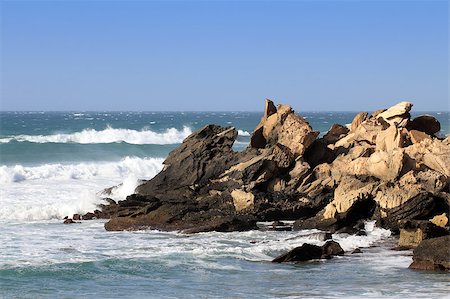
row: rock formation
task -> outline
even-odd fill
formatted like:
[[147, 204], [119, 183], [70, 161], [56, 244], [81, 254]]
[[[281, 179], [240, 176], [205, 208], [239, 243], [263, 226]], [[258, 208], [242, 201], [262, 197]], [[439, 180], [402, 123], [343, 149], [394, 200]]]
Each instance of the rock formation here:
[[141, 184], [126, 200], [104, 206], [96, 218], [112, 216], [105, 226], [106, 230], [126, 230], [147, 229], [176, 230], [190, 233], [206, 231], [236, 231], [256, 229], [256, 221], [296, 220], [294, 229], [315, 228], [333, 231], [345, 228], [349, 230], [356, 229], [363, 219], [376, 219], [378, 225], [399, 232], [399, 220], [427, 220], [443, 213], [448, 213], [450, 204], [450, 138], [443, 140], [435, 136], [440, 126], [438, 121], [431, 116], [418, 117], [410, 121], [411, 103], [403, 102], [392, 107], [372, 113], [362, 112], [355, 117], [350, 128], [334, 124], [328, 133], [318, 139], [319, 132], [313, 130], [305, 119], [295, 113], [291, 107], [286, 105], [275, 105], [267, 99], [263, 117], [253, 132], [249, 146], [243, 152], [234, 152], [232, 147], [238, 132], [233, 128], [208, 125], [188, 136], [179, 147], [172, 151], [164, 162], [164, 169], [152, 179]]
[[424, 270], [450, 270], [450, 235], [446, 236], [424, 240], [420, 244], [414, 251], [413, 259], [413, 263], [409, 267], [413, 269]]

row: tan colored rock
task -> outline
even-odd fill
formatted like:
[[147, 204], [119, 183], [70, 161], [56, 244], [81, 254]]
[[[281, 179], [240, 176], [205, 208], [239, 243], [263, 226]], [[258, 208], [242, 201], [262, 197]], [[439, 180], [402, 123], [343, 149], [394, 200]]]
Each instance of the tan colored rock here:
[[334, 147], [332, 147], [332, 149], [340, 147], [348, 148], [354, 145], [355, 133], [349, 133], [344, 137], [338, 140], [334, 145]]
[[263, 135], [266, 140], [267, 140], [274, 129], [278, 123], [278, 116], [277, 114], [273, 114], [268, 118], [263, 127]]
[[354, 134], [354, 140], [357, 141], [362, 141], [367, 142], [370, 144], [375, 144], [376, 142], [377, 135], [385, 128], [377, 119], [368, 119], [359, 125], [357, 129], [355, 130]]
[[352, 121], [351, 125], [350, 132], [355, 132], [356, 130], [362, 122], [366, 120], [368, 113], [366, 112], [361, 112], [357, 114]]
[[402, 133], [401, 135], [401, 130], [392, 125], [387, 128], [387, 129], [382, 131], [377, 135], [376, 140], [376, 150], [379, 151], [385, 151], [389, 153], [391, 152], [395, 149], [401, 148], [402, 147], [404, 142], [404, 137]]
[[430, 221], [434, 224], [441, 227], [445, 227], [446, 226], [448, 222], [448, 218], [446, 214], [447, 213], [442, 213], [444, 214], [434, 216]]
[[286, 187], [286, 181], [282, 180], [284, 179], [277, 178], [275, 178], [269, 182], [268, 187], [267, 186], [268, 191], [278, 192], [283, 191]]
[[431, 169], [439, 172], [450, 178], [450, 146], [446, 140], [441, 141], [437, 139], [425, 139], [418, 143], [414, 144], [406, 148], [405, 149], [405, 153], [411, 158], [416, 161], [418, 166], [423, 165]]
[[319, 132], [311, 130], [312, 129], [306, 120], [294, 113], [287, 114], [287, 116], [283, 124], [278, 133], [278, 143], [279, 143], [289, 148], [294, 155], [299, 156], [303, 155], [306, 149], [313, 143], [317, 136], [318, 136]]
[[266, 140], [263, 135], [264, 126], [266, 123], [269, 117], [275, 114], [276, 114], [277, 110], [275, 106], [271, 100], [267, 99], [266, 100], [264, 112], [264, 113], [259, 123], [255, 128], [251, 137], [250, 144], [252, 147], [257, 148], [263, 148], [266, 144]]
[[236, 189], [231, 192], [231, 195], [233, 199], [233, 203], [236, 211], [239, 212], [248, 208], [250, 208], [254, 206], [254, 195], [250, 192], [246, 192], [242, 190]]
[[409, 120], [409, 112], [413, 106], [412, 103], [408, 102], [401, 102], [391, 107], [385, 111], [379, 114], [378, 114], [377, 118], [382, 118], [391, 125], [394, 125], [398, 127], [404, 127], [408, 124]]
[[330, 219], [335, 217], [337, 213], [342, 213], [346, 212], [359, 200], [367, 198], [373, 193], [378, 183], [371, 182], [369, 183], [361, 181], [351, 177], [347, 177], [341, 181], [335, 190], [334, 196], [334, 200], [325, 207], [323, 215], [324, 219]]
[[411, 130], [408, 132], [409, 138], [410, 136], [411, 141], [413, 144], [418, 143], [426, 139], [431, 139], [431, 137], [425, 133], [417, 130]]
[[371, 175], [385, 181], [390, 181], [396, 179], [400, 174], [402, 170], [404, 163], [405, 158], [402, 149], [395, 149], [390, 153], [383, 151], [377, 151], [370, 156], [367, 160], [366, 166], [367, 168], [367, 172]]

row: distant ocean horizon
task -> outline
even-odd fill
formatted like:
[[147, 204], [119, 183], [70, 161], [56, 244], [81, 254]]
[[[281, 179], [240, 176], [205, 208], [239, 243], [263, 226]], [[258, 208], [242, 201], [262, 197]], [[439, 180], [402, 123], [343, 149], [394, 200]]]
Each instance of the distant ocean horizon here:
[[[390, 251], [396, 241], [389, 231], [375, 227], [373, 221], [365, 224], [367, 236], [352, 236], [337, 233], [333, 237], [348, 252], [360, 247], [364, 253], [355, 255], [347, 254], [329, 261], [308, 263], [300, 265], [282, 265], [269, 263], [275, 256], [304, 243], [323, 244], [317, 230], [310, 230], [286, 232], [259, 231], [224, 233], [211, 232], [192, 235], [154, 231], [124, 232], [108, 232], [103, 229], [104, 220], [94, 220], [72, 225], [62, 225], [62, 218], [92, 211], [103, 201], [102, 189], [118, 185], [111, 196], [115, 200], [122, 200], [134, 191], [140, 179], [150, 179], [161, 170], [165, 157], [191, 133], [207, 124], [216, 124], [235, 127], [239, 133], [233, 149], [242, 150], [248, 145], [252, 131], [262, 116], [261, 112], [221, 111], [181, 112], [123, 111], [0, 111], [0, 245], [0, 298], [53, 298], [57, 297], [142, 298], [254, 297], [319, 298], [435, 298], [448, 296], [448, 276], [406, 269], [412, 260], [410, 252]], [[316, 112], [298, 111], [314, 129], [324, 134], [334, 123], [349, 124], [358, 112]], [[441, 137], [450, 135], [449, 112], [425, 112], [434, 116], [441, 122]], [[412, 118], [424, 112], [413, 112]]]

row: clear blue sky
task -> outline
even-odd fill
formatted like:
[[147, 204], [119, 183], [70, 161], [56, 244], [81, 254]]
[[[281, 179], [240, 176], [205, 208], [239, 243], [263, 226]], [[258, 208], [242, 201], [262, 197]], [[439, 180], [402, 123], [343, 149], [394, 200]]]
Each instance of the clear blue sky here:
[[291, 104], [297, 111], [336, 110], [353, 111], [378, 109], [406, 99], [415, 103], [415, 110], [449, 110], [449, 1], [248, 1], [244, 2], [164, 1], [2, 1], [1, 5], [1, 110], [261, 110], [265, 98]]

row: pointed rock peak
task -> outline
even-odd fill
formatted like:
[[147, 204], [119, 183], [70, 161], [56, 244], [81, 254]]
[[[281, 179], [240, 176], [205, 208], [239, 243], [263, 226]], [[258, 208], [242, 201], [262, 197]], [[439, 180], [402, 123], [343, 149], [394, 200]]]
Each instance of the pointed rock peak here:
[[267, 118], [272, 115], [276, 113], [277, 113], [277, 109], [274, 104], [272, 100], [268, 99], [267, 98], [265, 104], [264, 117]]

